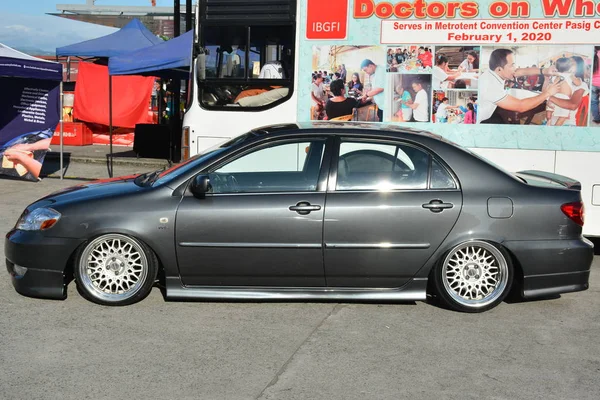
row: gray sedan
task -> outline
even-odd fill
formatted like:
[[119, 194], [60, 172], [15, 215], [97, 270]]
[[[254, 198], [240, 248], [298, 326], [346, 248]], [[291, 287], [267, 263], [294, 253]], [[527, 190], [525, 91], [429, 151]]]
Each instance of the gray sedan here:
[[594, 246], [582, 237], [583, 211], [579, 183], [573, 179], [533, 170], [509, 174], [474, 154], [438, 136], [425, 132], [366, 124], [280, 125], [257, 129], [163, 171], [86, 183], [56, 192], [29, 205], [5, 239], [6, 263], [16, 290], [26, 296], [65, 299], [67, 284], [74, 279], [83, 297], [103, 305], [128, 305], [143, 299], [155, 284], [163, 286], [167, 299], [288, 299], [353, 301], [415, 301], [434, 296], [451, 309], [476, 313], [494, 308], [510, 293], [526, 298], [542, 297], [587, 289]]

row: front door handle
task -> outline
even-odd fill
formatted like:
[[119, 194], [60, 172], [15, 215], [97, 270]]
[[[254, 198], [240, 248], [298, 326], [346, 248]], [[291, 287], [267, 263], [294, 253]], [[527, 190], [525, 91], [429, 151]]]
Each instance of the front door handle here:
[[290, 211], [294, 211], [302, 215], [306, 215], [313, 211], [317, 211], [321, 209], [321, 205], [312, 205], [308, 202], [299, 202], [294, 206], [290, 206], [289, 209]]
[[445, 209], [448, 209], [453, 208], [454, 205], [451, 203], [445, 203], [438, 199], [434, 199], [436, 200], [432, 200], [428, 203], [422, 205], [423, 208], [428, 209], [432, 212], [437, 213], [441, 212]]

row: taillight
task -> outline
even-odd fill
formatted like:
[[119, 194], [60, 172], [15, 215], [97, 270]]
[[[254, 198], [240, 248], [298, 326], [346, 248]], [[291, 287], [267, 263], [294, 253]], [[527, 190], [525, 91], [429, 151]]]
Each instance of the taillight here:
[[571, 203], [566, 203], [561, 206], [561, 211], [566, 215], [573, 221], [582, 227], [584, 224], [584, 204], [581, 202], [573, 202]]
[[181, 156], [181, 161], [187, 160], [190, 156], [190, 127], [184, 126], [183, 129], [182, 135]]

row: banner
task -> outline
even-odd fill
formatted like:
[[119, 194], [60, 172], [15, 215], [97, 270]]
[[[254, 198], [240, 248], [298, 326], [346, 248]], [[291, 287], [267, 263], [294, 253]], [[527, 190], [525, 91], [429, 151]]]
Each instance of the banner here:
[[[78, 79], [75, 90], [74, 111], [74, 118], [80, 120], [88, 122], [109, 125], [109, 82], [108, 67], [85, 62], [81, 62], [79, 66]], [[155, 78], [151, 77], [131, 76], [112, 76], [112, 122], [115, 127], [135, 128], [136, 123], [149, 123], [148, 110], [153, 86]]]
[[591, 0], [529, 0], [431, 1], [337, 0], [325, 3], [314, 0], [304, 0], [301, 12], [300, 78], [298, 112], [300, 120], [352, 120], [403, 125], [432, 131], [468, 147], [600, 151], [600, 2]]
[[34, 79], [8, 78], [2, 77], [0, 81], [2, 88], [0, 99], [0, 157], [2, 163], [0, 169], [0, 176], [10, 177], [34, 181], [38, 180], [44, 159], [49, 147], [55, 128], [59, 121], [59, 101], [60, 89], [59, 82]]

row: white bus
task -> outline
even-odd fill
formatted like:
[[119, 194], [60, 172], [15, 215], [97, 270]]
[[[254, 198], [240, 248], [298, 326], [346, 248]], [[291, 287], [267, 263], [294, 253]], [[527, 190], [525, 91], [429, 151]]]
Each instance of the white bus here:
[[183, 123], [182, 155], [184, 159], [254, 128], [272, 124], [321, 120], [351, 120], [407, 126], [432, 131], [468, 148], [510, 171], [537, 169], [571, 177], [581, 182], [585, 209], [584, 235], [600, 237], [600, 113], [598, 109], [600, 74], [597, 67], [600, 50], [600, 5], [576, 0], [443, 1], [319, 0], [199, 0], [196, 11], [195, 34], [188, 103]]

